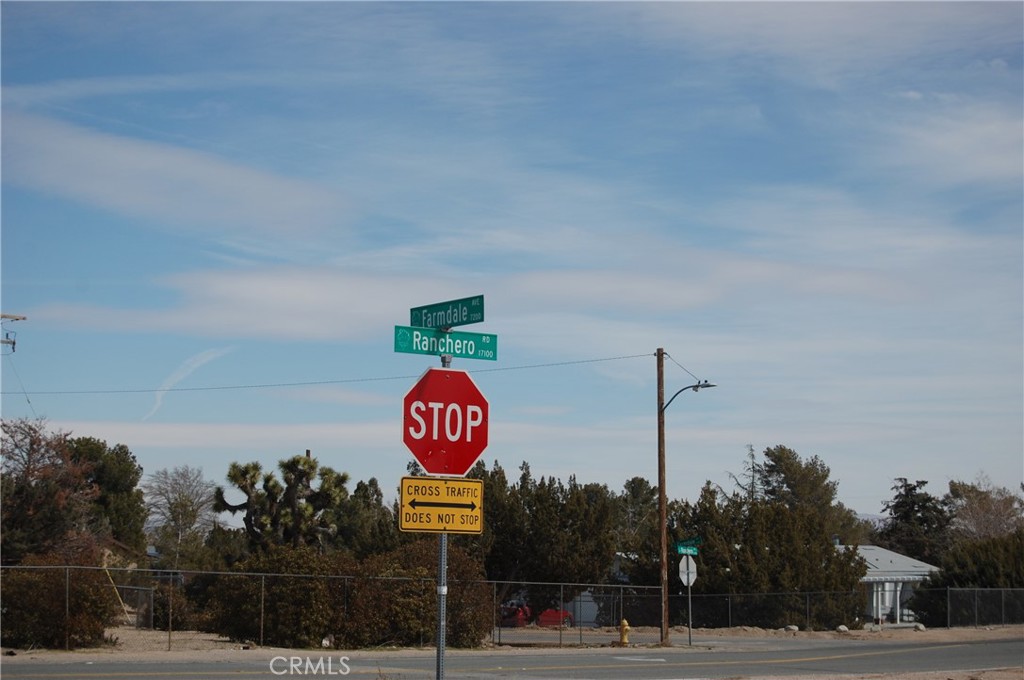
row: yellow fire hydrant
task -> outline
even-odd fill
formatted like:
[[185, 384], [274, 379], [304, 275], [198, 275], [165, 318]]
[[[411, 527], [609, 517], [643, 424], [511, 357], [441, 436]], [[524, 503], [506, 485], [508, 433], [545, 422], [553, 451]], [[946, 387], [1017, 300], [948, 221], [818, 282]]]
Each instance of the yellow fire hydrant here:
[[620, 622], [619, 629], [619, 646], [625, 647], [629, 645], [629, 635], [630, 627], [627, 620], [623, 618]]

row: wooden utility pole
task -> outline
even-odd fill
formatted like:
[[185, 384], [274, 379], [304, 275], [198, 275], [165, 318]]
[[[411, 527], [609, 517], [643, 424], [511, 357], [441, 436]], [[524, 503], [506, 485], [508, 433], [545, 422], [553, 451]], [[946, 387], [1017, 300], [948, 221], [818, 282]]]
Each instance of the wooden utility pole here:
[[661, 610], [660, 641], [663, 646], [669, 646], [669, 599], [667, 533], [667, 503], [665, 449], [665, 423], [664, 419], [665, 401], [664, 378], [664, 348], [658, 348], [656, 353], [657, 381], [658, 473], [659, 534], [660, 538], [660, 568]]
[[667, 503], [665, 457], [665, 426], [664, 413], [666, 409], [682, 392], [690, 390], [694, 392], [717, 386], [706, 380], [678, 389], [666, 403], [664, 383], [664, 363], [665, 353], [663, 348], [658, 348], [656, 354], [657, 359], [658, 457], [659, 528], [660, 538], [660, 574], [661, 596], [661, 646], [667, 646], [671, 644], [669, 637], [669, 605]]

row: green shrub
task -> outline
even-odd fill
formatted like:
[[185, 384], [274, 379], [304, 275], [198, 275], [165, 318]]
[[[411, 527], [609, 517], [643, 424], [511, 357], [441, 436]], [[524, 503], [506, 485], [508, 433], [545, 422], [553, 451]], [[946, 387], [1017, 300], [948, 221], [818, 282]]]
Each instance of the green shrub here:
[[[222, 635], [235, 641], [294, 648], [320, 647], [326, 639], [329, 646], [355, 648], [386, 645], [413, 646], [435, 643], [437, 611], [437, 542], [425, 539], [358, 563], [346, 553], [324, 556], [308, 548], [277, 547], [235, 565], [236, 574], [220, 574], [201, 590], [207, 599], [201, 616], [196, 617], [204, 630]], [[447, 643], [454, 647], [477, 647], [490, 631], [493, 615], [490, 589], [482, 582], [482, 565], [456, 547], [448, 552], [448, 618]]]
[[329, 634], [330, 606], [328, 595], [326, 558], [309, 548], [274, 547], [266, 553], [255, 555], [235, 565], [235, 571], [255, 574], [221, 575], [210, 589], [214, 593], [210, 599], [210, 626], [218, 633], [236, 641], [248, 641], [265, 645], [298, 648], [317, 646]]
[[3, 624], [0, 634], [4, 646], [19, 648], [33, 648], [70, 649], [99, 646], [103, 643], [106, 627], [114, 622], [118, 609], [114, 588], [102, 570], [58, 566], [67, 562], [62, 555], [27, 556], [22, 565], [40, 568], [5, 570], [2, 584], [3, 600]]
[[[415, 646], [434, 643], [436, 638], [438, 603], [437, 589], [437, 541], [428, 539], [415, 542], [389, 553], [368, 558], [357, 566], [357, 577], [347, 584], [347, 598], [335, 607], [333, 626], [338, 643], [349, 648], [386, 645]], [[447, 644], [453, 647], [472, 647], [480, 645], [490, 630], [493, 618], [490, 589], [482, 582], [482, 565], [460, 549], [451, 546], [448, 551]]]
[[192, 604], [186, 596], [182, 588], [174, 584], [162, 583], [153, 591], [153, 611], [152, 624], [155, 629], [167, 631], [169, 622], [172, 630], [189, 630], [195, 627], [193, 608]]

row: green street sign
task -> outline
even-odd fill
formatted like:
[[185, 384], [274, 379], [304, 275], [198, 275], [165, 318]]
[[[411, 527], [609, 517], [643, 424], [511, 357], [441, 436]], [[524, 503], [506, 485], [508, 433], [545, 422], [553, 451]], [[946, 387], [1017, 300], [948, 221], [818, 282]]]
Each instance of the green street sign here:
[[678, 542], [677, 545], [690, 546], [698, 546], [702, 545], [702, 540], [699, 536], [695, 537], [688, 538]]
[[484, 298], [482, 294], [477, 296], [427, 305], [410, 309], [410, 326], [422, 328], [446, 328], [482, 322], [484, 318]]
[[689, 545], [677, 544], [677, 555], [683, 555], [696, 556], [699, 554], [698, 547], [694, 545]]
[[398, 352], [439, 356], [450, 355], [454, 358], [462, 358], [488, 360], [497, 360], [497, 336], [493, 334], [470, 333], [417, 327], [395, 326], [394, 341], [394, 351]]

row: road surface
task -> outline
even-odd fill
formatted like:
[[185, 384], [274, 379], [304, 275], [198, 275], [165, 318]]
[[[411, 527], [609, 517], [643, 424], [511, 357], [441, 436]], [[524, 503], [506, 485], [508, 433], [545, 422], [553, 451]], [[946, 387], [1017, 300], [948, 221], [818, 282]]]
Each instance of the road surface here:
[[[1001, 668], [1021, 669], [1017, 677], [1024, 678], [1024, 637], [1004, 639], [935, 642], [907, 640], [759, 639], [695, 640], [694, 646], [673, 647], [449, 650], [445, 656], [445, 679], [454, 680], [505, 678], [540, 680], [569, 678], [603, 680], [668, 680], [726, 678], [821, 678], [829, 676], [875, 677], [914, 672], [932, 672], [945, 679], [941, 672]], [[434, 650], [340, 651], [255, 649], [208, 652], [157, 652], [130, 656], [98, 653], [23, 652], [1, 659], [0, 672], [4, 680], [113, 678], [120, 680], [194, 680], [198, 678], [248, 680], [288, 677], [360, 677], [381, 680], [406, 680], [436, 678], [436, 654]]]

